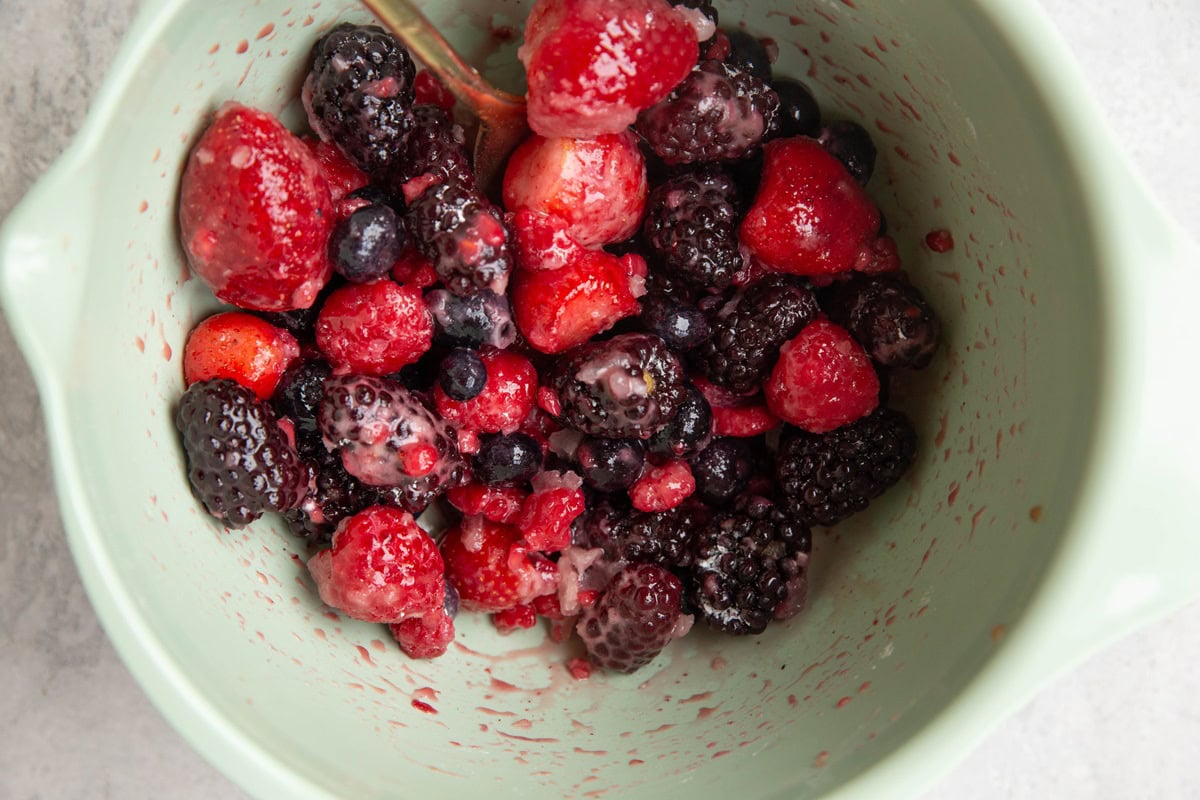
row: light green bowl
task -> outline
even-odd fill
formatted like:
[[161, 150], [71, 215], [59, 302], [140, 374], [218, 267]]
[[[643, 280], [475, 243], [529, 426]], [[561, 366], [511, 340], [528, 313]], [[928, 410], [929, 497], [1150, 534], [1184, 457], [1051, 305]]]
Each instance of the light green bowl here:
[[[460, 617], [459, 643], [437, 662], [410, 662], [381, 628], [344, 619], [318, 603], [292, 537], [265, 521], [244, 532], [224, 532], [189, 495], [173, 424], [184, 335], [215, 304], [204, 287], [188, 277], [176, 239], [175, 191], [186, 153], [213, 109], [230, 97], [299, 119], [295, 100], [310, 44], [334, 20], [365, 17], [349, 0], [299, 5], [286, 0], [152, 0], [143, 11], [79, 139], [7, 220], [0, 241], [5, 311], [36, 374], [47, 415], [64, 518], [84, 584], [117, 649], [162, 711], [203, 754], [252, 793], [264, 798], [526, 796], [696, 797], [901, 797], [929, 782], [1054, 671], [1193, 593], [1199, 548], [1189, 502], [1200, 490], [1196, 429], [1180, 425], [1177, 409], [1200, 396], [1196, 370], [1175, 357], [1175, 343], [1193, 339], [1192, 299], [1200, 294], [1197, 252], [1154, 206], [1112, 146], [1074, 68], [1033, 3], [1010, 0], [811, 0], [795, 3], [726, 3], [721, 15], [779, 43], [778, 72], [806, 79], [831, 113], [860, 119], [881, 146], [873, 184], [908, 267], [946, 320], [947, 344], [937, 361], [895, 392], [917, 420], [924, 444], [914, 473], [864, 515], [817, 539], [810, 606], [802, 616], [752, 640], [690, 635], [637, 675], [571, 680], [564, 653], [534, 632], [499, 638], [485, 618]], [[511, 89], [520, 87], [513, 43], [489, 32], [520, 25], [527, 2], [425, 3], [448, 36]], [[936, 227], [949, 229], [957, 244], [949, 254], [929, 253], [922, 237]]]

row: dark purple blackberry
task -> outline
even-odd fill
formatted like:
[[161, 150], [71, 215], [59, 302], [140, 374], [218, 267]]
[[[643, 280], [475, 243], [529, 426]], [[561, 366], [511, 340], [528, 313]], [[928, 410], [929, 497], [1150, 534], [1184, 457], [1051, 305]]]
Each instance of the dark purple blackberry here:
[[368, 205], [354, 211], [334, 227], [329, 238], [329, 256], [335, 271], [352, 283], [366, 283], [387, 274], [398, 259], [406, 243], [406, 234], [394, 210], [386, 205]]
[[670, 458], [687, 458], [703, 450], [712, 439], [713, 414], [709, 402], [695, 386], [687, 384], [685, 397], [680, 404], [677, 412], [667, 425], [652, 436], [648, 442], [648, 448], [652, 453]]
[[778, 358], [780, 348], [818, 315], [819, 311], [814, 294], [792, 277], [784, 275], [770, 275], [735, 294], [710, 314], [709, 321], [711, 334], [708, 340], [692, 352], [693, 361], [711, 382], [739, 394], [751, 392], [762, 385]]
[[411, 202], [406, 218], [408, 229], [418, 250], [433, 262], [433, 267], [447, 288], [454, 294], [466, 295], [485, 288], [499, 295], [504, 294], [514, 261], [509, 234], [502, 220], [502, 212], [475, 189], [456, 183], [441, 183], [428, 188]]
[[[440, 419], [403, 386], [386, 378], [347, 375], [328, 378], [318, 415], [318, 422], [327, 446], [340, 449], [343, 464], [349, 473], [369, 486], [383, 487], [382, 495], [389, 502], [415, 514], [423, 510], [434, 497], [462, 480], [464, 469], [455, 436]], [[421, 474], [409, 474], [404, 449], [414, 446], [433, 447], [438, 456], [433, 468]]]
[[475, 478], [484, 484], [522, 483], [531, 479], [542, 469], [543, 457], [541, 446], [535, 438], [525, 433], [516, 432], [511, 434], [492, 434], [481, 437], [479, 449], [473, 458], [473, 473]]
[[474, 186], [475, 178], [466, 144], [466, 136], [461, 126], [455, 123], [448, 112], [438, 106], [429, 104], [419, 104], [412, 107], [414, 127], [406, 138], [401, 154], [396, 157], [389, 180], [390, 185], [397, 190], [407, 181], [425, 175], [431, 175], [444, 182], [456, 182], [465, 186]]
[[661, 337], [668, 346], [677, 351], [685, 351], [700, 345], [708, 336], [708, 325], [704, 314], [698, 308], [683, 303], [667, 294], [648, 294], [641, 299], [640, 323], [645, 330]]
[[641, 474], [645, 461], [645, 447], [639, 439], [609, 439], [594, 437], [585, 437], [576, 448], [574, 456], [585, 484], [600, 492], [616, 492], [628, 489]]
[[589, 342], [568, 351], [558, 358], [548, 372], [547, 385], [555, 391], [562, 408], [561, 419], [567, 426], [586, 434], [608, 438], [649, 438], [669, 422], [686, 396], [683, 366], [660, 338], [649, 334], [621, 334], [607, 340]]
[[602, 548], [604, 560], [610, 564], [631, 563], [652, 563], [672, 569], [685, 569], [690, 566], [695, 550], [693, 545], [696, 533], [703, 528], [712, 513], [703, 504], [688, 502], [666, 512], [644, 512], [628, 509], [619, 504], [603, 502], [591, 506], [573, 525], [572, 544], [586, 548]]
[[806, 588], [806, 570], [812, 542], [810, 529], [765, 498], [751, 497], [740, 503], [734, 511], [718, 513], [696, 535], [692, 568], [692, 601], [698, 615], [711, 628], [735, 635], [760, 634], [772, 619], [784, 619], [800, 609]]
[[449, 398], [460, 402], [472, 399], [482, 392], [487, 382], [487, 372], [485, 364], [475, 351], [464, 348], [456, 348], [440, 360], [439, 384]]
[[755, 470], [756, 460], [753, 446], [747, 439], [733, 437], [721, 437], [715, 439], [703, 450], [691, 459], [690, 464], [696, 484], [696, 497], [716, 506], [725, 506], [746, 491]]
[[842, 162], [855, 180], [861, 185], [867, 184], [874, 170], [877, 152], [870, 134], [858, 123], [848, 120], [832, 122], [821, 129], [818, 138], [824, 148]]
[[636, 127], [657, 155], [668, 165], [704, 162], [737, 160], [746, 157], [778, 128], [779, 99], [771, 88], [748, 72], [715, 60], [703, 61], [662, 101], [639, 115]]
[[866, 508], [869, 503], [898, 481], [915, 460], [917, 436], [909, 420], [898, 411], [880, 407], [871, 414], [855, 422], [824, 434], [813, 434], [788, 426], [781, 437], [776, 458], [776, 476], [784, 503], [795, 517], [812, 525], [832, 525]]
[[[282, 375], [271, 400], [272, 407], [278, 415], [291, 419], [295, 426], [298, 434], [317, 431], [317, 414], [323, 395], [324, 382], [332, 372], [330, 365], [322, 359], [311, 359], [297, 362], [288, 368]], [[307, 453], [300, 453], [307, 457]]]
[[377, 493], [373, 488], [364, 485], [346, 471], [337, 452], [330, 452], [322, 448], [309, 456], [309, 463], [314, 472], [314, 480], [299, 507], [285, 512], [284, 516], [292, 533], [319, 547], [327, 546], [337, 525], [344, 519], [361, 511], [377, 502]]
[[303, 498], [309, 478], [308, 471], [289, 442], [269, 404], [258, 400], [252, 391], [226, 378], [194, 382], [184, 393], [176, 417], [176, 426], [181, 435], [187, 461], [189, 481], [193, 492], [211, 514], [233, 528], [243, 527], [268, 511], [282, 512], [297, 506]]
[[766, 47], [761, 39], [741, 30], [722, 30], [729, 43], [730, 53], [722, 60], [727, 64], [735, 67], [753, 76], [764, 83], [770, 83], [772, 79], [772, 64]]
[[413, 126], [412, 107], [415, 67], [407, 49], [379, 26], [358, 26], [343, 22], [316, 42], [312, 52], [312, 66], [304, 85], [302, 94], [310, 125], [322, 140], [335, 142], [347, 157], [367, 173], [385, 173], [396, 153], [401, 152], [404, 140]]
[[642, 234], [651, 262], [656, 268], [705, 288], [723, 289], [729, 286], [735, 274], [744, 267], [737, 237], [737, 191], [733, 180], [722, 170], [710, 167], [693, 170], [678, 175], [657, 186], [648, 196]]
[[501, 349], [509, 347], [517, 339], [517, 331], [506, 295], [483, 290], [460, 296], [443, 289], [436, 289], [425, 294], [426, 305], [432, 315], [435, 326], [434, 340], [439, 343], [455, 347], [477, 348], [488, 345]]
[[832, 319], [847, 329], [879, 365], [891, 368], [922, 368], [928, 366], [940, 343], [941, 329], [939, 320], [919, 290], [901, 273], [883, 273], [874, 275], [854, 274], [850, 279], [834, 288], [826, 309]]
[[815, 137], [820, 132], [821, 116], [819, 105], [811, 92], [803, 83], [790, 79], [777, 79], [772, 82], [772, 87], [776, 92], [780, 101], [780, 127], [779, 136], [784, 137], [792, 137], [801, 135]]

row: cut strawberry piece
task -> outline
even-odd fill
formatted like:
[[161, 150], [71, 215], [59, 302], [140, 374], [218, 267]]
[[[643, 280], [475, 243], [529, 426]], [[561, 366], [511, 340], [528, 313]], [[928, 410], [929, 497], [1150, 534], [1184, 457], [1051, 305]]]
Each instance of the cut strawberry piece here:
[[353, 372], [370, 375], [386, 375], [418, 360], [432, 345], [433, 322], [420, 290], [411, 286], [403, 287], [386, 278], [369, 283], [348, 285], [335, 290], [326, 300], [319, 313], [316, 328], [316, 344], [339, 373]]
[[209, 286], [220, 300], [250, 310], [281, 311], [309, 308], [332, 271], [326, 249], [335, 214], [328, 181], [321, 165], [307, 147], [269, 114], [232, 102], [225, 104], [191, 151], [181, 183], [179, 209], [182, 242], [191, 270]]
[[517, 54], [526, 67], [528, 90], [528, 116], [531, 129], [544, 136], [566, 136], [586, 138], [622, 131], [634, 122], [638, 112], [662, 100], [690, 71], [700, 52], [694, 27], [664, 0], [538, 0], [527, 17], [524, 43]]
[[[328, 182], [332, 200], [337, 204], [348, 195], [368, 185], [369, 177], [345, 156], [339, 148], [331, 142], [325, 142], [312, 136], [301, 139], [319, 163]], [[339, 210], [339, 216], [343, 215]]]
[[695, 492], [696, 484], [688, 462], [683, 460], [670, 460], [661, 465], [648, 468], [636, 482], [630, 487], [629, 494], [635, 509], [646, 512], [664, 512], [676, 507]]
[[444, 610], [439, 609], [417, 618], [410, 618], [398, 623], [392, 623], [389, 627], [392, 634], [402, 649], [409, 657], [419, 659], [429, 659], [438, 657], [444, 654], [455, 637], [455, 630], [453, 620]]
[[823, 148], [816, 140], [804, 137], [775, 140], [764, 145], [763, 176], [757, 196], [740, 229], [741, 240], [752, 255], [774, 270], [803, 275], [819, 275], [846, 272], [856, 267], [867, 248], [875, 241], [879, 225], [879, 213], [875, 205], [838, 159]]
[[592, 247], [623, 241], [631, 236], [640, 224], [648, 192], [646, 165], [634, 134], [626, 130], [589, 139], [531, 136], [510, 157], [503, 180], [503, 199], [505, 207], [511, 211], [526, 209], [554, 216], [566, 222], [566, 234], [581, 246]]
[[525, 420], [534, 406], [537, 387], [537, 371], [529, 360], [514, 352], [487, 348], [479, 353], [487, 371], [487, 381], [482, 392], [471, 400], [457, 401], [450, 398], [439, 383], [434, 390], [434, 402], [439, 413], [445, 418], [475, 432], [511, 433], [517, 430]]
[[559, 217], [524, 208], [515, 212], [513, 219], [514, 240], [516, 248], [516, 261], [518, 268], [531, 271], [560, 269], [585, 256], [588, 251], [570, 236], [565, 221]]
[[554, 592], [556, 588], [554, 565], [543, 556], [531, 550], [515, 527], [492, 522], [480, 517], [466, 517], [460, 525], [447, 531], [442, 541], [442, 551], [446, 566], [446, 575], [458, 590], [462, 607], [469, 610], [496, 612], [531, 602], [536, 597]]
[[353, 618], [369, 622], [393, 623], [441, 610], [446, 591], [443, 576], [443, 559], [435, 543], [408, 513], [392, 507], [373, 506], [343, 521], [334, 533], [331, 548], [319, 552], [308, 561], [308, 568], [315, 581], [322, 601]]
[[871, 359], [859, 343], [843, 328], [828, 321], [818, 320], [810, 324], [798, 335], [782, 347], [779, 360], [763, 390], [770, 410], [786, 422], [813, 433], [824, 433], [864, 417], [877, 407], [880, 384]]
[[265, 400], [271, 397], [283, 373], [300, 355], [300, 348], [296, 339], [286, 330], [279, 328], [252, 314], [241, 312], [222, 312], [205, 319], [192, 330], [185, 345], [183, 363], [185, 385], [216, 378], [228, 378], [253, 391], [260, 399]]

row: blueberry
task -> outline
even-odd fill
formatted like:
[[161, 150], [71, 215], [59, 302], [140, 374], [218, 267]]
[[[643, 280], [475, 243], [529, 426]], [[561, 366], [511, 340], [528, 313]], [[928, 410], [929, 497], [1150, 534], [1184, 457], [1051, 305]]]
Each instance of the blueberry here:
[[840, 160], [859, 184], [864, 185], [869, 181], [874, 169], [876, 158], [876, 148], [869, 133], [860, 125], [852, 121], [836, 121], [822, 128], [818, 138], [825, 149]]
[[540, 444], [532, 436], [522, 433], [496, 434], [481, 438], [480, 447], [474, 458], [474, 474], [477, 479], [486, 484], [494, 484], [528, 481], [541, 470], [543, 455]]
[[440, 365], [439, 383], [447, 396], [456, 401], [467, 401], [479, 395], [483, 390], [487, 381], [487, 370], [482, 360], [476, 352], [465, 348], [456, 348], [442, 359]]
[[662, 338], [670, 348], [679, 351], [684, 351], [699, 345], [708, 337], [709, 331], [705, 315], [698, 309], [687, 305], [665, 294], [646, 295], [642, 300], [640, 318], [645, 330]]
[[435, 322], [435, 340], [448, 346], [476, 348], [486, 344], [502, 349], [512, 344], [517, 334], [507, 297], [485, 289], [463, 296], [456, 295], [445, 289], [437, 289], [426, 294], [425, 300]]
[[626, 489], [638, 479], [644, 464], [644, 449], [641, 441], [634, 439], [608, 439], [596, 437], [587, 437], [581, 441], [574, 455], [580, 466], [583, 479], [591, 487], [602, 492], [614, 492]]
[[799, 135], [816, 136], [820, 132], [821, 118], [819, 106], [811, 91], [803, 84], [791, 79], [780, 79], [771, 83], [780, 100], [781, 137], [791, 137]]
[[367, 205], [353, 212], [349, 217], [337, 224], [330, 235], [329, 246], [330, 257], [335, 270], [352, 282], [364, 283], [385, 275], [396, 262], [405, 244], [403, 231], [396, 213], [387, 205]]
[[711, 441], [713, 417], [710, 404], [697, 388], [689, 384], [686, 389], [685, 399], [680, 405], [675, 417], [649, 440], [648, 446], [651, 452], [673, 458], [686, 458], [699, 452]]
[[460, 595], [455, 585], [448, 578], [445, 582], [443, 608], [446, 614], [453, 619], [457, 616], [460, 608]]
[[696, 496], [715, 505], [724, 505], [741, 494], [748, 485], [754, 470], [754, 456], [753, 449], [747, 440], [731, 437], [716, 438], [690, 462], [696, 485]]
[[736, 30], [724, 30], [730, 45], [730, 54], [723, 60], [727, 63], [753, 75], [765, 83], [770, 83], [772, 75], [772, 66], [766, 47], [760, 39], [744, 31]]

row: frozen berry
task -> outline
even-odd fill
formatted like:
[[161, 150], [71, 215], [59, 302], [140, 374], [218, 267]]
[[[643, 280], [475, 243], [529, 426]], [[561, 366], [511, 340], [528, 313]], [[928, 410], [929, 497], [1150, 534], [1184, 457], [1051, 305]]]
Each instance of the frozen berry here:
[[321, 359], [308, 359], [293, 364], [281, 377], [271, 400], [272, 405], [277, 414], [289, 418], [297, 427], [297, 435], [305, 428], [311, 432], [317, 430], [317, 417], [324, 390], [325, 380], [331, 375], [332, 370], [328, 363]]
[[477, 517], [469, 517], [445, 533], [441, 543], [447, 578], [458, 590], [461, 606], [468, 610], [494, 612], [531, 602], [536, 597], [554, 592], [556, 588], [554, 564], [526, 544], [519, 529]]
[[521, 483], [529, 480], [541, 470], [543, 454], [540, 446], [534, 438], [524, 433], [517, 432], [506, 435], [494, 434], [481, 437], [479, 450], [475, 454], [473, 462], [473, 473], [476, 479], [486, 484]]
[[455, 348], [441, 360], [438, 379], [442, 389], [451, 400], [466, 401], [478, 396], [485, 388], [487, 380], [487, 370], [482, 360], [476, 352], [463, 348]]
[[817, 136], [820, 130], [821, 116], [819, 106], [811, 91], [801, 82], [790, 79], [775, 79], [771, 85], [780, 99], [780, 135], [784, 137], [807, 136]]
[[453, 94], [449, 90], [433, 73], [426, 69], [422, 69], [417, 71], [414, 81], [414, 102], [418, 105], [434, 105], [447, 112], [453, 111], [457, 101]]
[[711, 383], [696, 375], [693, 380], [696, 387], [703, 393], [711, 408], [713, 421], [712, 428], [714, 436], [747, 438], [756, 436], [777, 428], [781, 422], [769, 409], [761, 392], [745, 395], [736, 394], [724, 388]]
[[269, 114], [232, 102], [223, 105], [190, 154], [180, 186], [179, 214], [181, 239], [191, 270], [211, 288], [218, 299], [249, 310], [284, 311], [310, 307], [331, 273], [326, 251], [334, 207], [323, 168], [306, 146]]
[[869, 133], [856, 122], [846, 120], [832, 122], [820, 130], [818, 137], [820, 143], [841, 162], [860, 185], [865, 185], [873, 174], [876, 158], [876, 148]]
[[582, 514], [585, 508], [585, 500], [580, 477], [572, 472], [561, 472], [548, 470], [537, 475], [533, 480], [533, 492], [525, 498], [517, 523], [526, 540], [532, 548], [549, 553], [561, 551], [571, 544], [571, 531], [574, 520]]
[[688, 384], [685, 396], [680, 404], [677, 412], [667, 425], [652, 436], [648, 443], [649, 450], [653, 453], [670, 458], [686, 458], [704, 449], [712, 438], [713, 426], [713, 416], [711, 407], [704, 395], [694, 386]]
[[398, 623], [391, 623], [388, 628], [403, 651], [411, 658], [420, 659], [429, 659], [439, 657], [444, 654], [455, 637], [455, 630], [452, 617], [443, 610], [435, 610], [419, 617], [406, 619]]
[[351, 284], [334, 291], [322, 306], [316, 326], [316, 341], [319, 348], [338, 372], [351, 372], [374, 375], [386, 375], [417, 361], [430, 347], [432, 339], [432, 320], [419, 288], [398, 285], [386, 277], [364, 284]]
[[341, 521], [373, 505], [381, 504], [381, 499], [377, 491], [346, 472], [338, 453], [326, 450], [319, 438], [309, 432], [296, 438], [298, 442], [312, 440], [301, 454], [313, 471], [313, 479], [304, 498], [296, 508], [283, 512], [291, 532], [318, 546], [328, 546], [332, 535]]
[[500, 349], [510, 346], [518, 335], [506, 295], [498, 295], [486, 289], [464, 295], [458, 295], [443, 289], [435, 289], [426, 295], [425, 300], [434, 320], [436, 341], [450, 346], [477, 348], [486, 345]]
[[482, 351], [481, 356], [487, 371], [487, 378], [484, 389], [480, 394], [467, 401], [457, 401], [448, 396], [440, 385], [434, 388], [434, 399], [437, 410], [445, 419], [475, 431], [511, 433], [519, 428], [534, 407], [537, 385], [537, 371], [528, 359], [510, 350], [488, 350]]
[[900, 273], [874, 275], [855, 275], [849, 280], [835, 287], [828, 309], [831, 319], [844, 326], [864, 347], [877, 364], [887, 367], [923, 368], [929, 364], [940, 343], [940, 322], [919, 290]]
[[578, 462], [584, 481], [595, 490], [603, 492], [616, 492], [628, 489], [640, 475], [645, 461], [645, 447], [639, 439], [613, 439], [593, 437], [585, 437], [579, 444], [574, 453], [574, 458]]
[[878, 403], [880, 383], [870, 357], [845, 329], [830, 322], [819, 320], [810, 324], [781, 348], [779, 360], [764, 387], [764, 393], [769, 409], [782, 420], [813, 433], [822, 433], [857, 420], [874, 410]]
[[629, 494], [634, 508], [648, 512], [657, 512], [666, 511], [678, 506], [695, 492], [696, 484], [688, 463], [680, 458], [649, 467], [629, 489]]
[[570, 235], [568, 223], [560, 217], [520, 207], [512, 216], [512, 225], [516, 250], [516, 263], [518, 270], [536, 271], [541, 270], [557, 270], [568, 266], [573, 262], [586, 257], [588, 251]]
[[469, 186], [474, 185], [474, 175], [463, 129], [453, 119], [449, 113], [436, 105], [418, 104], [412, 108], [413, 127], [405, 139], [402, 149], [394, 158], [388, 182], [392, 190], [407, 197], [419, 195], [418, 187], [424, 188], [435, 182], [454, 182]]
[[435, 271], [451, 292], [462, 296], [484, 288], [502, 295], [505, 291], [513, 265], [513, 254], [508, 232], [501, 217], [501, 212], [476, 189], [456, 182], [445, 182], [431, 186], [410, 202], [406, 222], [417, 249], [432, 261]]
[[747, 439], [733, 437], [721, 437], [715, 439], [703, 450], [691, 459], [692, 473], [696, 483], [696, 493], [699, 498], [716, 506], [726, 505], [738, 497], [746, 490], [755, 471], [756, 464], [754, 450]]
[[693, 540], [712, 514], [704, 504], [688, 501], [672, 509], [662, 512], [643, 512], [607, 503], [595, 504], [576, 522], [574, 544], [584, 548], [601, 548], [604, 561], [616, 564], [635, 563], [653, 563], [672, 569], [689, 567], [694, 553]]
[[480, 516], [494, 522], [515, 523], [520, 515], [522, 503], [528, 494], [526, 489], [511, 485], [489, 485], [481, 483], [472, 483], [451, 488], [447, 491], [446, 498], [451, 505], [465, 515], [472, 516]]
[[493, 624], [500, 635], [507, 635], [517, 630], [529, 629], [535, 626], [537, 621], [537, 614], [532, 605], [526, 604], [520, 604], [504, 610], [496, 612], [492, 615]]
[[770, 83], [772, 79], [772, 66], [768, 51], [762, 40], [742, 30], [728, 29], [722, 31], [729, 42], [730, 52], [723, 60], [727, 64], [734, 66], [750, 74], [764, 83]]
[[669, 0], [672, 6], [680, 9], [687, 15], [689, 22], [695, 30], [702, 54], [708, 44], [712, 42], [714, 36], [717, 32], [717, 27], [719, 23], [719, 13], [713, 5], [712, 0]]
[[691, 625], [692, 616], [682, 614], [683, 586], [676, 576], [659, 566], [648, 564], [635, 564], [625, 568], [614, 577], [596, 604], [584, 610], [576, 628], [585, 645], [590, 661], [600, 668], [616, 672], [630, 673], [649, 663], [671, 640], [685, 634]]
[[270, 399], [286, 369], [300, 357], [300, 346], [290, 333], [254, 315], [242, 312], [222, 312], [206, 318], [190, 332], [184, 348], [183, 367], [185, 385], [216, 378], [228, 378], [250, 389], [262, 400]]
[[331, 234], [329, 247], [331, 260], [336, 271], [351, 282], [364, 283], [386, 275], [400, 255], [405, 243], [403, 230], [394, 211], [386, 205], [368, 205], [355, 211], [335, 226]]
[[708, 325], [704, 313], [694, 306], [685, 304], [667, 294], [646, 294], [641, 301], [640, 321], [644, 329], [662, 338], [668, 347], [680, 352], [687, 351], [703, 343], [709, 336]]
[[719, 169], [708, 167], [684, 172], [655, 187], [648, 200], [642, 235], [655, 265], [671, 275], [706, 288], [722, 289], [728, 286], [737, 272], [743, 268], [743, 259], [736, 235], [737, 221], [737, 189], [729, 175]]

